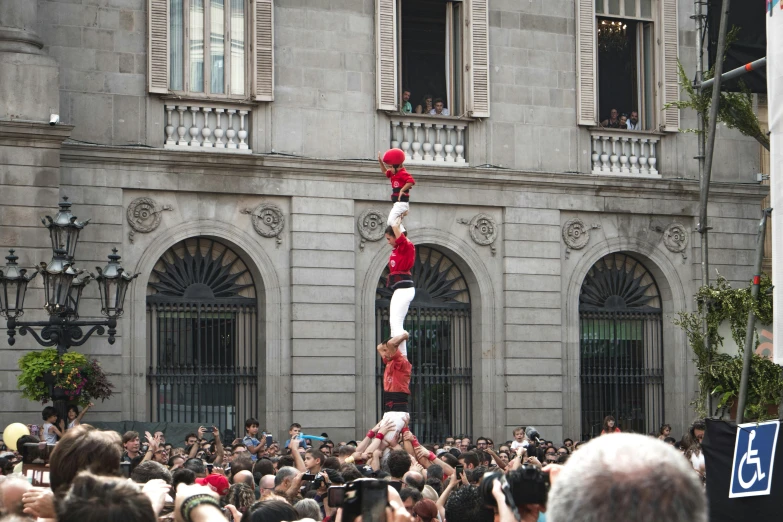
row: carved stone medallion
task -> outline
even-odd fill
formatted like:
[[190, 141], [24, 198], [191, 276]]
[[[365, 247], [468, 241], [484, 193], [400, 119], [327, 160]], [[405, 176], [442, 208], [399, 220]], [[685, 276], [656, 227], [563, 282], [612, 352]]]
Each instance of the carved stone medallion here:
[[381, 211], [376, 209], [369, 209], [362, 212], [357, 219], [357, 228], [361, 237], [360, 248], [363, 251], [366, 241], [376, 242], [383, 238], [387, 222], [387, 219]]
[[498, 232], [498, 227], [494, 218], [486, 214], [481, 213], [476, 215], [469, 221], [465, 219], [458, 219], [457, 222], [468, 226], [471, 239], [477, 244], [483, 246], [490, 246], [492, 255], [496, 255], [496, 250], [493, 244], [497, 238]]
[[257, 233], [262, 236], [268, 238], [276, 237], [279, 245], [282, 241], [280, 235], [284, 228], [285, 224], [285, 219], [282, 210], [276, 205], [267, 202], [263, 202], [253, 209], [242, 209], [241, 213], [251, 215], [252, 224]]
[[135, 232], [144, 233], [149, 233], [157, 229], [161, 222], [161, 211], [172, 210], [171, 205], [165, 205], [159, 208], [153, 198], [141, 197], [133, 200], [128, 206], [126, 215], [129, 224], [132, 229], [129, 233], [129, 241], [133, 244]]
[[579, 250], [585, 247], [589, 241], [590, 233], [590, 229], [580, 218], [574, 218], [565, 223], [562, 230], [562, 236], [565, 243], [568, 247], [575, 250]]
[[689, 235], [684, 225], [680, 223], [674, 222], [669, 225], [663, 232], [663, 240], [664, 244], [668, 250], [674, 253], [680, 253], [685, 251], [688, 243]]

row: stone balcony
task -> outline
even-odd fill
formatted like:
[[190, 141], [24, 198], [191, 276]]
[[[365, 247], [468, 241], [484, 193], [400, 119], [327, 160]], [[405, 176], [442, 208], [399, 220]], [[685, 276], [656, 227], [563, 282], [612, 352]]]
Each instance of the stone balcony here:
[[592, 143], [592, 174], [613, 175], [649, 178], [660, 178], [661, 176], [657, 169], [658, 159], [658, 149], [662, 135], [647, 131], [637, 131], [603, 128], [590, 128]]
[[171, 105], [167, 104], [165, 108], [166, 112], [166, 120], [164, 149], [249, 154], [253, 152], [249, 147], [249, 117], [252, 109], [245, 107], [239, 108], [228, 105], [214, 104], [203, 104]]
[[408, 115], [396, 114], [391, 116], [391, 137], [390, 144], [391, 148], [400, 148], [406, 153], [406, 163], [413, 164], [450, 164], [454, 166], [469, 166], [468, 162], [465, 156], [465, 145], [468, 121], [449, 117], [438, 117], [426, 115]]

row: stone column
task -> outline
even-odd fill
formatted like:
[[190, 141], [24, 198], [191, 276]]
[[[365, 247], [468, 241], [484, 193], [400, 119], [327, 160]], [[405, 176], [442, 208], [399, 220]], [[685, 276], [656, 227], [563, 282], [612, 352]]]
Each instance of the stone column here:
[[[43, 215], [56, 213], [60, 184], [60, 150], [62, 143], [70, 134], [71, 126], [49, 124], [50, 114], [59, 114], [59, 70], [57, 62], [44, 52], [42, 39], [34, 32], [37, 21], [38, 2], [34, 0], [1, 0], [0, 5], [0, 266], [4, 266], [8, 248], [15, 248], [21, 265], [29, 268], [41, 261], [48, 262], [52, 255], [48, 235], [39, 220]], [[29, 336], [20, 336], [12, 350], [5, 341], [5, 320], [0, 323], [0, 372], [7, 376], [0, 388], [0, 400], [3, 406], [0, 416], [0, 427], [24, 417], [31, 420], [40, 417], [41, 405], [24, 399], [16, 390], [16, 361], [20, 355], [37, 346]], [[24, 320], [42, 320], [46, 317], [41, 308], [43, 293], [39, 276], [31, 285], [27, 293]], [[30, 415], [19, 415], [28, 410]]]

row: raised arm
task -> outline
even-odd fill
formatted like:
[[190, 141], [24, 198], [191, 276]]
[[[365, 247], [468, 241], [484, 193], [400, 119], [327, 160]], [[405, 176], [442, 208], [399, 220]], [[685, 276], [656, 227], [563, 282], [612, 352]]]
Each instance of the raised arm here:
[[307, 471], [302, 458], [298, 451], [300, 442], [302, 439], [297, 438], [290, 441], [289, 447], [291, 450], [291, 455], [294, 461], [294, 466], [301, 472]]
[[212, 430], [214, 439], [216, 456], [214, 462], [214, 464], [218, 466], [222, 466], [225, 455], [224, 447], [221, 439], [219, 429], [213, 425]]
[[381, 172], [385, 175], [388, 170], [387, 166], [385, 164], [382, 159], [381, 154], [382, 153], [378, 152], [378, 160], [381, 170]]
[[409, 336], [408, 332], [404, 332], [401, 334], [396, 336], [389, 339], [387, 343], [378, 345], [377, 348], [378, 351], [381, 356], [387, 359], [391, 359], [397, 352], [399, 345], [404, 341], [408, 340]]
[[89, 404], [85, 406], [75, 419], [73, 423], [74, 427], [80, 425], [82, 419], [89, 409], [95, 405], [91, 401]]

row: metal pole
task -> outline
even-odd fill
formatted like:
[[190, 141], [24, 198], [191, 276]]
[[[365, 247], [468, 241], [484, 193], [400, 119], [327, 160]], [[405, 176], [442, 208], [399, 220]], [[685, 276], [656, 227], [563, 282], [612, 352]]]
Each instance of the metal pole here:
[[[695, 0], [695, 18], [697, 29], [696, 40], [697, 46], [695, 86], [700, 96], [702, 94], [704, 41], [703, 41], [705, 18], [703, 11], [704, 0]], [[704, 189], [704, 166], [706, 142], [706, 137], [704, 119], [704, 114], [698, 113], [697, 118], [698, 152], [696, 158], [698, 162], [698, 173], [700, 184], [700, 194]], [[709, 282], [709, 272], [707, 268], [707, 255], [706, 240], [701, 244], [702, 256], [702, 286], [707, 286]], [[705, 350], [710, 353], [710, 340], [706, 315], [708, 311], [709, 303], [705, 303], [707, 310], [702, 320]], [[708, 394], [708, 411], [713, 412], [712, 396]]]
[[[720, 81], [724, 82], [730, 80], [756, 70], [766, 67], [767, 62], [766, 57], [764, 57], [732, 70], [723, 74]], [[702, 83], [700, 88], [705, 89], [712, 87], [715, 80], [716, 79], [712, 78]]]
[[[714, 69], [714, 76], [716, 80], [713, 85], [705, 155], [704, 160], [704, 170], [701, 177], [700, 198], [700, 217], [697, 231], [701, 234], [701, 260], [702, 286], [709, 286], [709, 251], [708, 232], [710, 228], [708, 224], [708, 206], [710, 182], [713, 163], [714, 149], [721, 90], [721, 79], [723, 71], [723, 57], [725, 53], [727, 35], [728, 17], [730, 6], [730, 0], [723, 0], [719, 31], [719, 36]], [[705, 340], [705, 347], [709, 354], [710, 346], [709, 333], [706, 322], [707, 310], [704, 318]], [[710, 409], [713, 403], [710, 399]], [[710, 303], [706, 303], [708, 310]]]
[[[744, 419], [744, 411], [747, 400], [747, 390], [755, 336], [755, 314], [751, 305], [748, 317], [744, 351], [744, 355], [738, 401], [736, 423], [741, 424]], [[773, 209], [768, 208], [763, 210], [763, 214], [759, 226], [759, 234], [757, 238], [757, 246], [753, 280], [751, 290], [752, 305], [755, 304], [758, 300], [764, 253], [764, 247], [767, 219]]]

